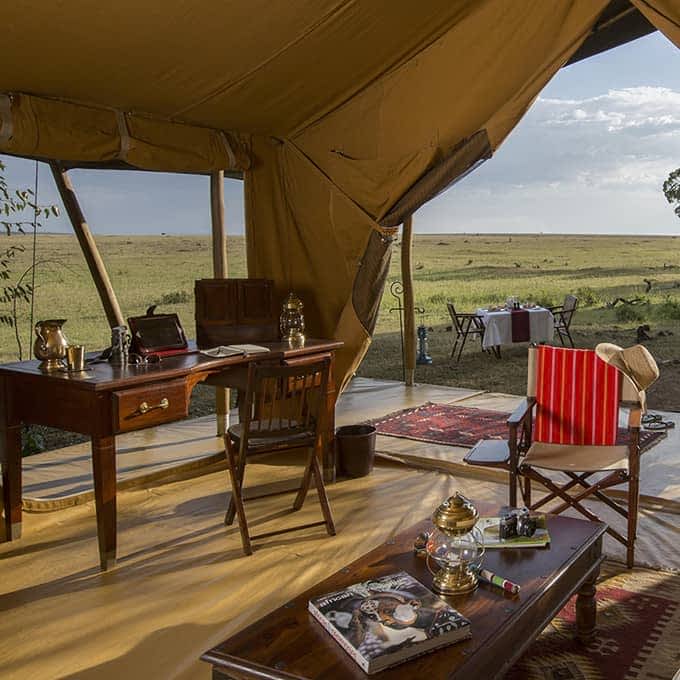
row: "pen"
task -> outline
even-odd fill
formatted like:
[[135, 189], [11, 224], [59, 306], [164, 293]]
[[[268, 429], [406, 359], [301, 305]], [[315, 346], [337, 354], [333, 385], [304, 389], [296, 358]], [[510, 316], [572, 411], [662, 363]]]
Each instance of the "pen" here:
[[478, 576], [481, 580], [501, 588], [507, 592], [514, 594], [520, 593], [520, 585], [512, 582], [485, 569], [481, 569], [477, 572]]

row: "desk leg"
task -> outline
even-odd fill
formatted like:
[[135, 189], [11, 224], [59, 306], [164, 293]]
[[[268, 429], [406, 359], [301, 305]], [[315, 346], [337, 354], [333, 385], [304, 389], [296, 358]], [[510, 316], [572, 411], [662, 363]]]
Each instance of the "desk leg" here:
[[577, 638], [583, 643], [587, 643], [593, 638], [596, 628], [596, 581], [599, 574], [599, 567], [594, 569], [578, 591], [576, 603], [576, 620]]
[[92, 454], [98, 538], [101, 569], [104, 571], [116, 565], [116, 477], [115, 440], [113, 436], [104, 436], [102, 437], [92, 437]]
[[224, 436], [230, 424], [229, 419], [230, 391], [228, 388], [220, 387], [215, 387], [216, 418], [217, 436]]
[[21, 426], [9, 426], [0, 431], [0, 463], [2, 467], [2, 478], [4, 521], [4, 540], [11, 541], [21, 537], [22, 527], [22, 507], [21, 503], [22, 493]]
[[329, 374], [329, 380], [326, 401], [326, 411], [325, 415], [326, 431], [323, 441], [323, 459], [322, 463], [323, 469], [323, 479], [326, 484], [334, 483], [336, 479], [336, 461], [335, 438], [335, 416], [336, 394], [334, 372], [335, 356], [335, 352], [332, 352]]

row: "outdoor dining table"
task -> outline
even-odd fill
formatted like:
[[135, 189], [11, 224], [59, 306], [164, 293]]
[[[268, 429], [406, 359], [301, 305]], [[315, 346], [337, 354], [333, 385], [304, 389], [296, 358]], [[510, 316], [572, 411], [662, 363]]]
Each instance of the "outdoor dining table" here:
[[[483, 349], [488, 349], [510, 345], [516, 342], [523, 342], [544, 343], [553, 341], [554, 322], [552, 313], [548, 309], [538, 306], [516, 310], [503, 309], [501, 310], [477, 309], [476, 314], [481, 317], [485, 327], [482, 343]], [[528, 314], [528, 332], [521, 332], [521, 324], [513, 323], [513, 314], [525, 312]]]

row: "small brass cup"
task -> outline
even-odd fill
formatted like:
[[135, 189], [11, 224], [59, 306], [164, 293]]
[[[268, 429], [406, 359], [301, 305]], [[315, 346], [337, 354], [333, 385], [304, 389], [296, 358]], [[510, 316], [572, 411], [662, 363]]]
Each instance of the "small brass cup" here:
[[76, 372], [84, 371], [85, 367], [85, 349], [83, 345], [69, 345], [66, 351], [67, 367], [69, 371]]

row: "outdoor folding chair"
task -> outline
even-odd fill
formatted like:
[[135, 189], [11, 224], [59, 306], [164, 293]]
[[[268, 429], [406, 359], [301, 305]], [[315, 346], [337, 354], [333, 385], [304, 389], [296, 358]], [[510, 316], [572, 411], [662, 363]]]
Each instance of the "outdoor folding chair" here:
[[[321, 453], [323, 426], [321, 422], [329, 377], [330, 359], [297, 360], [295, 365], [276, 365], [264, 363], [254, 363], [250, 365], [243, 409], [244, 421], [230, 427], [225, 435], [225, 444], [231, 480], [232, 494], [224, 523], [230, 526], [237, 515], [245, 554], [252, 554], [251, 540], [289, 531], [325, 525], [328, 535], [335, 535], [335, 528], [318, 460]], [[301, 448], [308, 449], [307, 460], [301, 483], [292, 510], [299, 510], [304, 503], [313, 475], [323, 516], [323, 521], [283, 529], [258, 536], [250, 536], [244, 509], [242, 490], [247, 460]], [[250, 496], [248, 500], [274, 494], [265, 494], [258, 496]]]
[[468, 336], [477, 336], [484, 352], [482, 344], [485, 328], [482, 318], [476, 314], [457, 313], [453, 302], [447, 301], [447, 306], [452, 322], [453, 329], [456, 334], [456, 338], [450, 356], [454, 359], [459, 343], [460, 347], [455, 361], [459, 361]]
[[[644, 393], [628, 376], [599, 358], [595, 351], [542, 345], [529, 348], [529, 362], [527, 398], [508, 419], [509, 435], [507, 446], [502, 442], [482, 442], [465, 457], [468, 463], [503, 468], [509, 471], [509, 503], [514, 507], [517, 503], [517, 487], [518, 481], [524, 504], [531, 510], [538, 510], [553, 501], [561, 503], [547, 511], [558, 515], [571, 507], [593, 521], [600, 518], [582, 503], [589, 496], [603, 502], [627, 520], [626, 536], [609, 526], [607, 532], [627, 547], [627, 567], [633, 567], [638, 512], [640, 460], [639, 435]], [[627, 444], [617, 444], [619, 409], [622, 402], [629, 407]], [[624, 483], [628, 483], [627, 508], [616, 502], [604, 490]], [[532, 501], [532, 481], [542, 485], [548, 492], [539, 499]], [[657, 365], [643, 347], [635, 346], [646, 353], [658, 377]]]
[[578, 298], [572, 295], [566, 295], [564, 301], [563, 305], [551, 307], [547, 308], [552, 312], [554, 319], [554, 329], [557, 333], [562, 345], [566, 347], [565, 340], [568, 340], [572, 348], [575, 346], [570, 331], [570, 327], [578, 302]]

